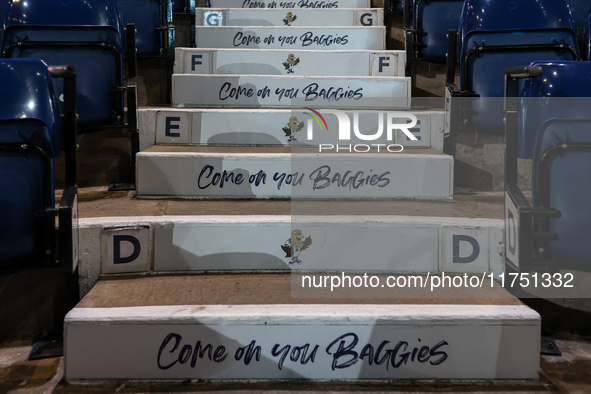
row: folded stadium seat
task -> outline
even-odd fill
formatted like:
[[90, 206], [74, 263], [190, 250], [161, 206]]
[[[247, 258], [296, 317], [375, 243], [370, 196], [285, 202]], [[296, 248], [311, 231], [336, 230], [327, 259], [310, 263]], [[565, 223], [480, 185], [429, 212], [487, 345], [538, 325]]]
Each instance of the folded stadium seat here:
[[[123, 73], [124, 49], [124, 32], [117, 0], [74, 0], [62, 1], [29, 0], [10, 3], [7, 13], [5, 30], [1, 46], [3, 58], [42, 58], [48, 65], [69, 64], [77, 68], [78, 90], [79, 128], [81, 133], [112, 127], [127, 127], [132, 130], [136, 127], [131, 124], [135, 116], [135, 90], [133, 86], [125, 87]], [[124, 101], [126, 91], [129, 111], [129, 125], [124, 125]], [[58, 95], [62, 92], [61, 84], [57, 84]], [[129, 29], [128, 37], [133, 37], [133, 29]], [[128, 52], [134, 57], [135, 48]], [[135, 71], [131, 70], [130, 75], [135, 77]], [[133, 39], [129, 45], [134, 46]]]
[[578, 42], [581, 53], [581, 57], [583, 58], [585, 54], [583, 50], [585, 44], [586, 24], [591, 5], [591, 0], [568, 0], [568, 4], [576, 26], [578, 38]]
[[8, 7], [9, 1], [10, 0], [0, 0], [0, 41], [1, 43], [3, 29], [4, 19]]
[[591, 5], [591, 0], [568, 0], [568, 4], [570, 8], [573, 19], [577, 28], [584, 28]]
[[[507, 135], [506, 189], [510, 207], [505, 209], [508, 220], [515, 222], [514, 229], [508, 229], [508, 258], [514, 269], [528, 270], [535, 265], [546, 265], [568, 269], [591, 271], [591, 243], [589, 239], [591, 232], [591, 208], [588, 197], [591, 193], [591, 114], [589, 110], [591, 102], [591, 62], [553, 62], [537, 61], [526, 67], [508, 68]], [[517, 186], [517, 158], [533, 159], [533, 209]]]
[[[413, 61], [420, 60], [442, 63], [446, 62], [447, 46], [447, 37], [449, 30], [458, 29], [464, 1], [462, 0], [416, 0], [414, 3], [413, 12], [405, 12], [405, 35], [407, 63], [407, 75], [409, 77]], [[406, 17], [412, 14], [413, 18], [413, 29], [410, 25], [410, 17]]]
[[[0, 271], [12, 271], [35, 266], [46, 266], [53, 260], [55, 249], [55, 215], [60, 217], [60, 252], [65, 254], [60, 260], [65, 269], [71, 270], [77, 248], [73, 243], [75, 227], [71, 219], [75, 217], [76, 185], [76, 139], [75, 74], [72, 68], [61, 66], [48, 67], [43, 61], [36, 59], [0, 59], [0, 215], [2, 222], [0, 229]], [[66, 156], [66, 187], [59, 209], [55, 210], [54, 189], [54, 159], [60, 156], [62, 138]], [[60, 104], [51, 75], [64, 79], [64, 98], [66, 109], [63, 120], [60, 116]]]
[[167, 97], [171, 100], [171, 79], [174, 67], [175, 43], [175, 34], [172, 16], [172, 0], [119, 0], [119, 5], [123, 20], [124, 25], [133, 24], [136, 30], [135, 38], [138, 60], [148, 59], [158, 57], [165, 58], [167, 62]]
[[384, 0], [384, 15], [400, 14], [404, 13], [405, 7], [405, 0]]
[[[503, 117], [504, 67], [530, 63], [536, 60], [577, 60], [579, 56], [576, 29], [566, 0], [465, 0], [459, 32], [450, 31], [448, 49], [452, 51], [459, 46], [459, 58], [461, 82], [459, 90], [454, 83], [456, 53], [448, 57], [447, 90], [450, 97], [462, 97], [460, 101], [452, 99], [449, 109], [450, 129], [452, 134], [462, 128], [477, 128], [492, 132], [500, 133], [504, 132]], [[454, 44], [459, 38], [459, 45]]]
[[405, 1], [403, 0], [384, 0], [384, 14], [388, 15], [397, 14], [402, 14], [404, 11], [404, 5]]
[[[195, 48], [195, 16], [196, 0], [172, 0], [172, 9], [174, 14], [181, 15], [187, 15], [191, 16], [190, 23], [191, 46]], [[210, 1], [206, 0], [206, 7], [210, 7]]]
[[584, 27], [585, 32], [584, 35], [584, 50], [581, 51], [584, 52], [584, 59], [587, 60], [591, 60], [591, 10], [590, 8]]
[[181, 0], [172, 0], [173, 6], [173, 12], [176, 13], [184, 13], [185, 11], [185, 1]]

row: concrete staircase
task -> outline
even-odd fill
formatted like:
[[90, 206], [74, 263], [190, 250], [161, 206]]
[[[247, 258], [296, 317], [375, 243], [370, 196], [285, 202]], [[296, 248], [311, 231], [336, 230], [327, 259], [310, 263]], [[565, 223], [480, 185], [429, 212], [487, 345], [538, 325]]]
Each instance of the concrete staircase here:
[[[497, 217], [483, 218], [472, 203], [453, 200], [453, 157], [443, 154], [443, 110], [411, 107], [410, 79], [403, 76], [404, 54], [386, 50], [384, 26], [360, 26], [363, 13], [381, 22], [380, 10], [339, 10], [349, 25], [325, 27], [332, 9], [298, 11], [316, 5], [309, 2], [287, 4], [268, 1], [211, 0], [213, 9], [199, 10], [196, 29], [197, 48], [178, 48], [173, 83], [173, 107], [145, 108], [139, 114], [141, 152], [137, 156], [137, 198], [113, 215], [80, 219], [80, 271], [83, 300], [66, 318], [66, 379], [72, 381], [191, 379], [220, 380], [285, 379], [343, 380], [374, 379], [536, 379], [539, 365], [540, 317], [493, 281], [504, 270], [504, 222]], [[310, 25], [268, 27], [273, 19], [288, 11], [251, 11], [229, 7], [286, 8]], [[385, 126], [371, 140], [366, 129], [343, 134], [342, 121], [360, 116], [369, 127]], [[337, 0], [349, 7], [369, 7], [366, 3]]]

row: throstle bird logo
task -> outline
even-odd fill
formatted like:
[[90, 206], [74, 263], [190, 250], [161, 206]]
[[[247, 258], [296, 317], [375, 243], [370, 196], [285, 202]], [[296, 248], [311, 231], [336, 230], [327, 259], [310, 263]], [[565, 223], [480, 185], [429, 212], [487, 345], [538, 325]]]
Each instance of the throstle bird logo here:
[[282, 130], [283, 130], [285, 134], [288, 138], [288, 142], [295, 141], [296, 141], [296, 139], [295, 134], [299, 131], [304, 128], [304, 121], [300, 122], [295, 116], [291, 116], [293, 117], [290, 117], [289, 121], [286, 126], [284, 126]]
[[288, 12], [286, 18], [283, 19], [284, 24], [287, 26], [291, 26], [291, 23], [297, 19], [297, 16], [292, 13], [293, 12]]
[[302, 262], [299, 258], [301, 252], [309, 247], [312, 243], [311, 236], [305, 238], [300, 229], [296, 229], [291, 232], [291, 237], [281, 246], [282, 250], [286, 253], [286, 258], [292, 258], [288, 264], [291, 266], [294, 264], [301, 264]]
[[289, 54], [287, 60], [283, 64], [288, 73], [294, 73], [293, 67], [294, 68], [298, 63], [299, 65], [300, 59], [296, 58], [294, 54]]

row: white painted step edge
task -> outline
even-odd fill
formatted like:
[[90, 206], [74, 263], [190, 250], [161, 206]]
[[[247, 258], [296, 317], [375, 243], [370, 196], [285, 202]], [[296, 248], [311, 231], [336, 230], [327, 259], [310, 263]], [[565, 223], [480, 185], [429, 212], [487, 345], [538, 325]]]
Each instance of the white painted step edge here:
[[202, 305], [101, 308], [75, 308], [67, 314], [64, 322], [68, 325], [104, 324], [179, 324], [222, 325], [348, 325], [355, 324], [376, 326], [393, 324], [402, 325], [441, 326], [462, 324], [477, 325], [529, 325], [540, 327], [541, 319], [537, 312], [524, 305], [432, 305], [418, 304], [381, 305], [315, 304], [307, 305], [303, 304], [289, 305], [276, 304], [272, 305]]

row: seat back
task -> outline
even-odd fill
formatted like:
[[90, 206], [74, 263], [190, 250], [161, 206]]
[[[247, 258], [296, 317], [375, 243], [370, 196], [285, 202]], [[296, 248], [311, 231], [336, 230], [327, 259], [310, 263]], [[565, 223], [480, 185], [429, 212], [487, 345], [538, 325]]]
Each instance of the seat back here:
[[4, 19], [9, 3], [10, 0], [0, 0], [0, 41], [1, 43], [4, 21]]
[[35, 212], [54, 206], [53, 161], [60, 153], [60, 113], [58, 97], [54, 87], [54, 82], [48, 73], [46, 64], [40, 60], [0, 59], [0, 215], [2, 222], [0, 229], [0, 268], [22, 261], [44, 257], [45, 250], [44, 245], [48, 227], [53, 225], [54, 218], [34, 217]]
[[[7, 11], [6, 24], [1, 47], [3, 58], [35, 58], [42, 59], [49, 65], [69, 64], [76, 67], [78, 78], [78, 98], [79, 127], [86, 130], [122, 124], [123, 117], [123, 94], [120, 89], [123, 85], [123, 39], [124, 31], [118, 6], [117, 0], [75, 0], [51, 2], [46, 0], [28, 0], [11, 3]], [[63, 90], [62, 81], [55, 83], [59, 95]]]
[[432, 61], [445, 62], [447, 50], [447, 34], [450, 29], [458, 29], [464, 2], [463, 0], [416, 0], [414, 4], [414, 26], [416, 33], [414, 43], [417, 58]]
[[591, 5], [591, 0], [568, 0], [568, 4], [571, 11], [572, 16], [577, 28], [584, 28]]
[[172, 0], [173, 8], [173, 12], [176, 13], [181, 13], [185, 12], [186, 2], [185, 0]]
[[591, 60], [591, 9], [590, 9], [586, 19], [584, 27], [585, 31], [585, 46], [584, 50], [581, 51], [584, 52], [584, 56], [585, 60]]
[[566, 0], [522, 0], [518, 2], [511, 0], [466, 0], [463, 7], [459, 34], [460, 46], [461, 90], [474, 92], [482, 98], [473, 102], [472, 109], [478, 114], [472, 117], [472, 125], [476, 127], [489, 127], [503, 129], [503, 104], [504, 84], [504, 67], [530, 63], [536, 60], [556, 60], [565, 61], [578, 59], [578, 50], [576, 29]]
[[403, 13], [404, 11], [405, 4], [405, 0], [401, 0], [397, 3], [396, 7], [396, 9], [399, 13]]
[[119, 4], [124, 26], [131, 23], [135, 25], [136, 33], [136, 45], [138, 57], [149, 56], [166, 56], [168, 48], [168, 38], [166, 32], [168, 28], [168, 24], [172, 22], [172, 0], [119, 0]]
[[[533, 160], [533, 191], [534, 206], [543, 206], [561, 211], [561, 217], [548, 219], [548, 228], [550, 232], [558, 235], [559, 239], [549, 243], [551, 259], [577, 264], [588, 264], [591, 253], [591, 206], [588, 202], [588, 197], [591, 193], [591, 116], [589, 109], [591, 102], [591, 62], [534, 62], [531, 66], [540, 66], [544, 69], [541, 77], [524, 80], [519, 94], [522, 109], [519, 121], [518, 137], [519, 157]], [[590, 144], [586, 150], [576, 144]]]

